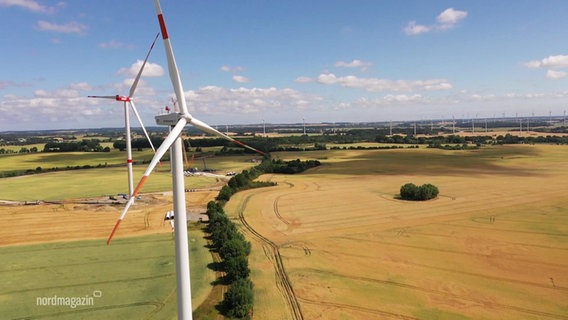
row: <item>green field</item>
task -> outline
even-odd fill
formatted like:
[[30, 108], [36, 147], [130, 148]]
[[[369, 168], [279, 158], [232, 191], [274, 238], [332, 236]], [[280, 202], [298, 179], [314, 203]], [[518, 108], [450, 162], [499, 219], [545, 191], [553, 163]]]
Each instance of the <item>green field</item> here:
[[[108, 247], [104, 240], [95, 240], [22, 246], [1, 247], [2, 264], [0, 271], [0, 314], [3, 319], [175, 319], [177, 312], [174, 243], [170, 233], [149, 236], [129, 238], [118, 238]], [[211, 289], [210, 283], [215, 280], [215, 274], [206, 266], [213, 261], [200, 227], [193, 227], [189, 229], [192, 296], [192, 301], [194, 309], [205, 300]], [[56, 297], [87, 297], [82, 305], [72, 306], [69, 298], [66, 305], [52, 305], [48, 298]]]
[[[46, 153], [40, 152], [36, 153], [10, 154], [0, 155], [0, 172], [35, 170], [38, 166], [45, 170], [53, 168], [62, 168], [88, 165], [92, 166], [125, 164], [126, 160], [126, 153], [114, 149], [110, 152], [68, 152], [62, 153], [58, 152], [50, 153]], [[148, 161], [152, 159], [153, 153], [149, 150], [143, 151], [133, 151], [133, 160], [136, 162]]]
[[[128, 193], [126, 167], [114, 167], [83, 170], [77, 170], [57, 172], [0, 179], [0, 199], [16, 201], [51, 200], [60, 200], [90, 197], [101, 197], [123, 193]], [[172, 182], [168, 164], [164, 164], [162, 168], [158, 168], [148, 180], [143, 189], [143, 193], [171, 190]], [[186, 188], [200, 188], [210, 186], [216, 183], [216, 178], [199, 176], [193, 176], [186, 179]], [[145, 167], [138, 166], [134, 167], [135, 185], [143, 174]]]
[[[127, 175], [125, 166], [70, 170], [6, 178], [0, 179], [0, 199], [16, 201], [58, 200], [115, 195], [119, 193], [127, 193]], [[8, 155], [0, 156], [0, 171], [7, 170], [11, 165], [18, 164], [21, 169], [38, 167], [43, 163], [43, 168], [90, 165], [95, 166], [99, 163], [122, 163], [124, 159], [118, 159], [123, 154], [112, 153], [63, 153]], [[209, 168], [216, 169], [218, 174], [223, 175], [229, 171], [239, 172], [254, 165], [250, 162], [251, 156], [208, 157], [204, 164], [203, 160], [194, 160], [192, 165], [201, 168], [205, 165]], [[171, 178], [169, 162], [162, 162], [154, 171], [144, 186], [143, 193], [165, 191], [171, 191]], [[190, 176], [186, 180], [186, 189], [209, 187], [218, 183], [223, 177]], [[136, 184], [146, 169], [146, 165], [135, 165], [134, 170], [134, 184]], [[151, 159], [151, 154], [147, 156]]]

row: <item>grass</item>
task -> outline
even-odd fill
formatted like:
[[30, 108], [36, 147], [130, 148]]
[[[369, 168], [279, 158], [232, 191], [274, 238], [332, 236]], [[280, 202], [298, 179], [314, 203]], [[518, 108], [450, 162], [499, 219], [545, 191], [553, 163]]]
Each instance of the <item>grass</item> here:
[[[20, 246], [0, 247], [3, 262], [0, 272], [0, 280], [3, 284], [0, 290], [0, 314], [6, 319], [50, 318], [65, 319], [99, 319], [103, 318], [118, 319], [173, 319], [176, 315], [176, 293], [175, 260], [172, 236], [167, 234], [140, 237], [116, 239], [110, 247], [101, 240], [95, 240]], [[211, 256], [205, 245], [204, 235], [200, 228], [189, 228], [193, 304], [194, 308], [200, 304], [210, 291], [210, 282], [214, 280], [214, 273], [205, 267], [211, 262]], [[37, 305], [37, 298], [54, 296], [63, 297], [93, 297], [91, 305], [71, 307], [67, 306]]]
[[[519, 145], [490, 147], [465, 151], [450, 151], [431, 149], [324, 151], [277, 154], [284, 159], [322, 159], [323, 165], [298, 176], [268, 175], [260, 178], [279, 182], [277, 187], [238, 193], [227, 203], [226, 212], [236, 220], [241, 209], [247, 224], [240, 224], [254, 247], [249, 259], [256, 295], [255, 314], [264, 319], [290, 318], [290, 306], [279, 283], [288, 282], [293, 288], [304, 318], [356, 319], [410, 317], [426, 319], [533, 319], [566, 317], [566, 300], [568, 233], [566, 200], [568, 171], [568, 147], [548, 145]], [[440, 188], [440, 197], [420, 204], [395, 200], [401, 185], [407, 182], [432, 183]], [[270, 243], [276, 248], [287, 276], [277, 273], [274, 256], [267, 249]]]
[[[0, 179], [0, 199], [19, 201], [48, 200], [57, 200], [114, 195], [121, 193], [128, 193], [126, 167], [114, 167], [112, 168], [102, 168], [56, 172]], [[171, 190], [171, 176], [169, 172], [169, 165], [166, 163], [152, 174], [143, 188], [143, 193]], [[186, 177], [186, 188], [201, 188], [211, 186], [216, 183], [216, 178], [200, 176]], [[146, 167], [134, 166], [134, 184], [136, 185]]]
[[[125, 164], [126, 153], [115, 150], [109, 152], [76, 152], [54, 153], [42, 153], [44, 152], [21, 154], [12, 154], [0, 155], [0, 172], [35, 170], [38, 166], [43, 169], [58, 168], [62, 168], [88, 165], [95, 166], [108, 164], [109, 165]], [[138, 162], [152, 160], [153, 152], [146, 150], [144, 151], [133, 151], [133, 159]]]
[[[57, 200], [114, 195], [121, 193], [127, 193], [127, 178], [126, 167], [108, 167], [79, 170], [62, 171], [0, 179], [0, 199], [18, 201], [51, 200]], [[24, 162], [38, 164], [38, 156], [48, 163], [45, 167], [52, 167], [67, 163], [73, 166], [101, 161], [105, 159], [111, 161], [119, 161], [114, 156], [108, 159], [99, 157], [100, 153], [56, 153], [54, 154], [32, 154], [15, 156]], [[229, 171], [239, 172], [255, 164], [249, 161], [252, 157], [246, 156], [232, 156], [228, 157], [214, 157], [205, 159], [208, 167], [217, 169], [219, 174], [223, 175]], [[169, 162], [164, 162], [157, 166], [145, 185], [142, 192], [171, 191], [171, 179]], [[221, 178], [198, 176], [186, 177], [186, 188], [190, 189], [210, 187], [217, 184]], [[134, 170], [134, 184], [136, 185], [146, 169], [146, 165], [135, 165]], [[14, 158], [7, 162], [5, 158], [0, 157], [0, 166], [7, 167], [7, 163], [13, 162]], [[199, 164], [201, 168], [202, 161], [196, 162], [194, 165]]]

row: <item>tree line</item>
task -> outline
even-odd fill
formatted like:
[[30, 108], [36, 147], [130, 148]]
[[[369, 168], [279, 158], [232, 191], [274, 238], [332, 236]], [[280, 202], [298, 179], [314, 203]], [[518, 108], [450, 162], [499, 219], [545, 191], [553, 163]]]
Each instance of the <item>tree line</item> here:
[[210, 201], [207, 207], [207, 213], [209, 217], [209, 223], [206, 230], [210, 235], [213, 249], [217, 251], [222, 259], [221, 268], [227, 273], [223, 281], [230, 285], [229, 289], [225, 292], [223, 301], [221, 303], [221, 309], [226, 316], [234, 318], [246, 318], [251, 312], [253, 305], [253, 285], [250, 279], [250, 270], [248, 264], [248, 256], [251, 250], [251, 245], [239, 231], [235, 224], [229, 219], [225, 213], [221, 202]]
[[50, 142], [46, 143], [44, 147], [43, 152], [110, 152], [110, 147], [102, 147], [100, 144], [101, 141], [98, 139], [85, 139], [80, 141], [60, 142]]
[[464, 146], [471, 145], [479, 146], [484, 145], [522, 144], [550, 143], [553, 144], [568, 144], [568, 136], [540, 136], [536, 137], [532, 136], [520, 136], [509, 134], [504, 135], [499, 135], [495, 137], [490, 135], [470, 136], [451, 135], [445, 136], [434, 136], [428, 137], [422, 136], [418, 137], [411, 135], [394, 135], [390, 136], [384, 135], [377, 135], [374, 142], [382, 143], [405, 144], [428, 144], [429, 147], [436, 148], [450, 148], [456, 145], [460, 145]]

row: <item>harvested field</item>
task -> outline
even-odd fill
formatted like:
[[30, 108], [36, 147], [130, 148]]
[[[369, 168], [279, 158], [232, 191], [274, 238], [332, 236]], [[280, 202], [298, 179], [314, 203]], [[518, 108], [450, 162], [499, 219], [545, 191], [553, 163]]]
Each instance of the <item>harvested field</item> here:
[[[254, 318], [269, 319], [568, 319], [568, 201], [565, 196], [568, 191], [568, 150], [565, 146], [522, 145], [483, 148], [469, 151], [445, 151], [432, 149], [313, 152], [289, 155], [294, 158], [323, 158], [324, 165], [299, 176], [268, 175], [259, 178], [279, 182], [277, 187], [246, 191], [236, 194], [226, 206], [226, 212], [239, 221], [254, 248], [249, 259], [256, 291]], [[400, 187], [409, 181], [417, 184], [432, 183], [440, 189], [439, 198], [426, 202], [408, 202], [395, 199]]]
[[[5, 205], [0, 207], [0, 227], [2, 231], [0, 235], [0, 246], [10, 245], [68, 241], [88, 239], [106, 239], [125, 205], [93, 204], [87, 204], [72, 202], [62, 202], [55, 204], [25, 205]], [[172, 208], [172, 197], [170, 193], [145, 194], [133, 206], [117, 233], [117, 237], [138, 236], [159, 233], [170, 232], [170, 226], [163, 220], [166, 212]], [[207, 190], [198, 192], [191, 192], [186, 199], [188, 212], [204, 212], [206, 203], [214, 198], [218, 194], [217, 190]]]

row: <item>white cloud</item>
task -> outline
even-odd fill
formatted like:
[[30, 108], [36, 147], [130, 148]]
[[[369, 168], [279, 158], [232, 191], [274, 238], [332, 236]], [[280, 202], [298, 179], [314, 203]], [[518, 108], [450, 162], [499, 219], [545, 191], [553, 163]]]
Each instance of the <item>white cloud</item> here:
[[383, 98], [385, 101], [392, 102], [397, 102], [401, 103], [410, 102], [424, 102], [424, 99], [425, 100], [423, 96], [419, 94], [409, 95], [402, 94], [400, 95], [395, 95], [389, 94], [391, 95], [387, 95]]
[[363, 71], [366, 71], [373, 64], [370, 62], [363, 61], [356, 59], [352, 60], [354, 61], [349, 62], [339, 61], [335, 63], [335, 66], [338, 67], [355, 68], [359, 68]]
[[42, 31], [48, 31], [60, 33], [71, 33], [84, 34], [87, 28], [85, 25], [75, 22], [70, 22], [66, 24], [58, 24], [52, 23], [45, 21], [38, 21], [36, 25], [37, 28]]
[[246, 77], [239, 75], [235, 75], [231, 78], [236, 82], [239, 83], [247, 83], [251, 81]]
[[226, 72], [235, 73], [239, 73], [243, 71], [244, 69], [244, 68], [239, 66], [233, 67], [225, 65], [223, 65], [220, 69], [221, 71]]
[[0, 0], [0, 6], [9, 7], [20, 7], [28, 10], [33, 12], [46, 13], [52, 13], [54, 12], [54, 8], [48, 7], [41, 4], [36, 1], [32, 0]]
[[556, 55], [554, 56], [550, 56], [541, 60], [535, 60], [525, 63], [525, 66], [532, 68], [548, 68], [555, 69], [568, 68], [568, 55]]
[[322, 98], [317, 96], [300, 92], [289, 88], [279, 89], [273, 87], [269, 88], [240, 88], [230, 89], [214, 86], [207, 86], [198, 89], [185, 92], [185, 96], [189, 106], [192, 111], [197, 111], [201, 114], [215, 115], [231, 113], [232, 114], [248, 114], [271, 110], [271, 112], [289, 112], [292, 110], [300, 110], [304, 108], [308, 105], [318, 104]]
[[551, 70], [548, 70], [546, 76], [546, 78], [554, 80], [563, 78], [567, 76], [568, 74], [568, 72]]
[[[428, 91], [447, 90], [452, 88], [452, 85], [446, 80], [442, 79], [420, 80], [394, 80], [375, 78], [362, 78], [351, 75], [342, 77], [338, 77], [332, 73], [328, 73], [324, 74], [321, 74], [314, 80], [321, 84], [330, 85], [334, 85], [336, 84], [348, 88], [356, 88], [365, 90], [371, 92], [398, 91]], [[302, 79], [305, 83], [308, 78], [301, 77], [295, 80]]]
[[534, 60], [523, 63], [526, 67], [535, 69], [544, 68], [548, 69], [546, 75], [547, 79], [555, 80], [563, 78], [568, 75], [568, 70], [564, 71], [558, 69], [568, 69], [568, 55], [555, 55], [553, 56], [549, 56], [540, 60]]
[[452, 8], [448, 8], [438, 15], [437, 20], [440, 25], [450, 25], [452, 26], [456, 24], [461, 20], [462, 20], [466, 17], [468, 13], [464, 11], [462, 11], [456, 10]]
[[[104, 113], [104, 108], [100, 108], [96, 105], [101, 101], [93, 101], [85, 97], [80, 91], [91, 87], [86, 83], [77, 83], [64, 88], [57, 89], [52, 91], [43, 89], [38, 89], [33, 92], [33, 96], [29, 97], [14, 95], [5, 95], [0, 102], [0, 121], [7, 123], [17, 123], [17, 125], [12, 127], [17, 130], [25, 130], [30, 128], [30, 125], [42, 128], [47, 128], [51, 126], [57, 128], [70, 128], [77, 127], [77, 124], [86, 120], [93, 123], [105, 121], [111, 116], [109, 112]], [[115, 117], [120, 117], [121, 111], [116, 109]]]
[[422, 25], [418, 25], [415, 21], [410, 21], [404, 29], [404, 32], [408, 35], [417, 35], [431, 31], [432, 28], [427, 26]]
[[[162, 77], [165, 73], [164, 69], [160, 65], [155, 63], [147, 62], [145, 66], [143, 71], [142, 76], [147, 77]], [[138, 60], [128, 68], [122, 68], [117, 71], [117, 75], [122, 75], [131, 76], [135, 77], [138, 73], [144, 62], [143, 60]]]
[[430, 26], [418, 24], [414, 21], [410, 21], [403, 30], [407, 35], [417, 35], [429, 32], [435, 30], [446, 30], [454, 28], [458, 23], [467, 17], [468, 13], [465, 11], [456, 10], [452, 8], [448, 8], [439, 14], [436, 19], [436, 23]]

